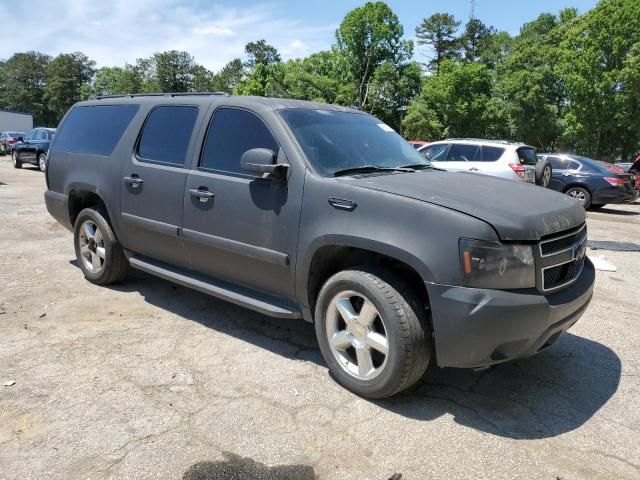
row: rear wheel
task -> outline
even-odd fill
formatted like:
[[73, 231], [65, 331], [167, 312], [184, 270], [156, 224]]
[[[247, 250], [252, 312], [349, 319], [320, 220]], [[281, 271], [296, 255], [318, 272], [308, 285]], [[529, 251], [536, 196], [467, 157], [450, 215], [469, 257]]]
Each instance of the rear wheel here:
[[575, 199], [582, 203], [583, 207], [587, 209], [591, 206], [591, 202], [592, 198], [590, 192], [584, 188], [580, 187], [570, 187], [565, 193]]
[[543, 187], [543, 188], [547, 188], [550, 182], [552, 174], [552, 169], [551, 164], [547, 161], [540, 160], [536, 166], [536, 173], [535, 171], [536, 179], [536, 184]]
[[74, 235], [75, 250], [78, 263], [88, 281], [100, 285], [104, 285], [120, 281], [126, 276], [128, 269], [128, 262], [119, 243], [106, 219], [106, 213], [102, 210], [95, 210], [91, 208], [86, 208], [80, 212], [75, 222]]
[[13, 167], [19, 169], [22, 168], [22, 162], [20, 159], [19, 154], [15, 151], [13, 151], [12, 154]]
[[38, 166], [41, 172], [45, 172], [46, 168], [46, 154], [42, 153], [41, 152], [38, 156]]
[[426, 312], [410, 289], [394, 276], [387, 273], [362, 267], [357, 269], [339, 272], [330, 278], [321, 289], [315, 311], [315, 329], [322, 354], [336, 380], [345, 387], [359, 395], [372, 398], [382, 398], [391, 396], [409, 387], [421, 378], [429, 364], [430, 350]]

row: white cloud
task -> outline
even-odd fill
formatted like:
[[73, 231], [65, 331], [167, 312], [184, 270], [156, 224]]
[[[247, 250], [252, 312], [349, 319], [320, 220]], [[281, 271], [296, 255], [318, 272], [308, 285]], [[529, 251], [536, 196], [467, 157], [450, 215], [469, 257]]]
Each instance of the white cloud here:
[[[305, 56], [314, 51], [328, 48], [334, 40], [335, 25], [310, 26], [295, 18], [287, 17], [283, 9], [272, 5], [258, 4], [241, 8], [227, 6], [203, 0], [57, 0], [54, 7], [49, 0], [23, 0], [20, 8], [29, 11], [50, 11], [49, 21], [40, 22], [37, 29], [6, 29], [0, 47], [0, 58], [9, 58], [14, 52], [34, 50], [54, 55], [64, 52], [82, 51], [97, 62], [98, 66], [131, 64], [138, 58], [149, 56], [155, 52], [174, 49], [189, 51], [198, 62], [216, 71], [231, 59], [244, 56], [244, 44], [253, 40], [264, 39], [278, 48], [285, 59]], [[0, 0], [0, 9], [4, 2]]]

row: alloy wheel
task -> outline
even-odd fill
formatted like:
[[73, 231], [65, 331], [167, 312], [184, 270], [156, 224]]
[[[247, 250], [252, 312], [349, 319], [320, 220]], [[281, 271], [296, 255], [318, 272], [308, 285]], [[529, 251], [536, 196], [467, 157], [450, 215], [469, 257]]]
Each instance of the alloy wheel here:
[[583, 191], [575, 189], [573, 189], [569, 191], [568, 190], [567, 194], [572, 197], [579, 201], [583, 204], [585, 203], [586, 197], [585, 193]]
[[383, 319], [372, 302], [362, 294], [352, 291], [343, 291], [336, 295], [329, 304], [326, 315], [326, 334], [332, 354], [342, 369], [352, 376], [361, 380], [370, 380], [378, 376], [385, 367], [389, 351], [389, 341]]
[[551, 170], [550, 166], [546, 166], [543, 171], [542, 186], [546, 188], [549, 185], [552, 173]]
[[38, 158], [38, 163], [39, 169], [43, 172], [45, 171], [46, 167], [46, 157], [44, 154], [40, 154]]
[[86, 220], [81, 226], [78, 238], [81, 259], [86, 269], [92, 273], [98, 273], [104, 268], [106, 257], [106, 252], [103, 235], [96, 223], [91, 220]]

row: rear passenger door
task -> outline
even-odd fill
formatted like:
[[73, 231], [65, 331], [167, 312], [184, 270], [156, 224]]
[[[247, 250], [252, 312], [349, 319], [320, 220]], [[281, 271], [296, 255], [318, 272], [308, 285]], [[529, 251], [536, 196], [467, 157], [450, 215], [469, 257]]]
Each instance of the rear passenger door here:
[[480, 160], [480, 149], [478, 144], [471, 144], [453, 143], [449, 149], [444, 167], [445, 168], [450, 171], [464, 171], [479, 172], [482, 168], [482, 163]]
[[294, 274], [304, 172], [292, 165], [287, 182], [276, 182], [250, 174], [241, 169], [241, 155], [251, 148], [267, 148], [279, 155], [278, 163], [284, 163], [284, 152], [269, 127], [257, 114], [243, 109], [221, 106], [214, 111], [203, 143], [202, 152], [187, 181], [184, 205], [185, 210], [183, 234], [186, 249], [193, 269], [217, 279], [261, 291], [281, 298], [290, 299], [294, 297]]
[[121, 212], [123, 228], [123, 245], [137, 253], [178, 266], [187, 266], [188, 264], [179, 232], [183, 217], [183, 198], [188, 169], [185, 162], [193, 156], [194, 144], [194, 128], [201, 113], [197, 106], [187, 105], [158, 105], [150, 110], [140, 132], [132, 154], [125, 162], [122, 173], [121, 198]]

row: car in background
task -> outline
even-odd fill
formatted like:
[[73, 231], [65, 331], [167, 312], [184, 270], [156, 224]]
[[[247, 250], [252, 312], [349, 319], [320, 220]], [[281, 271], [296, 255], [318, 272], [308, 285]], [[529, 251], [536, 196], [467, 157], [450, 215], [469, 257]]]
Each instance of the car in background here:
[[523, 144], [498, 140], [466, 139], [449, 139], [430, 143], [417, 150], [437, 167], [449, 171], [470, 171], [512, 180], [522, 181], [547, 186], [551, 178], [552, 167], [544, 162], [538, 174], [538, 160], [534, 147]]
[[5, 155], [11, 152], [13, 145], [17, 142], [19, 137], [23, 137], [25, 134], [24, 132], [8, 131], [2, 131], [0, 134], [0, 155]]
[[408, 143], [416, 149], [420, 149], [422, 147], [426, 146], [429, 142], [417, 140], [407, 140]]
[[50, 144], [55, 134], [56, 130], [52, 128], [35, 128], [23, 137], [19, 137], [17, 142], [13, 144], [12, 155], [13, 164], [14, 168], [22, 168], [23, 163], [29, 163], [37, 166], [43, 173], [46, 168], [47, 155]]
[[626, 172], [634, 174], [640, 174], [640, 156], [637, 157], [634, 162], [624, 162], [616, 163], [615, 166], [621, 169], [625, 172]]
[[552, 165], [553, 171], [550, 188], [568, 195], [581, 202], [585, 209], [591, 208], [595, 209], [600, 208], [607, 204], [629, 203], [635, 201], [639, 195], [636, 176], [625, 172], [616, 166], [581, 156], [568, 154], [545, 153], [540, 155]]

